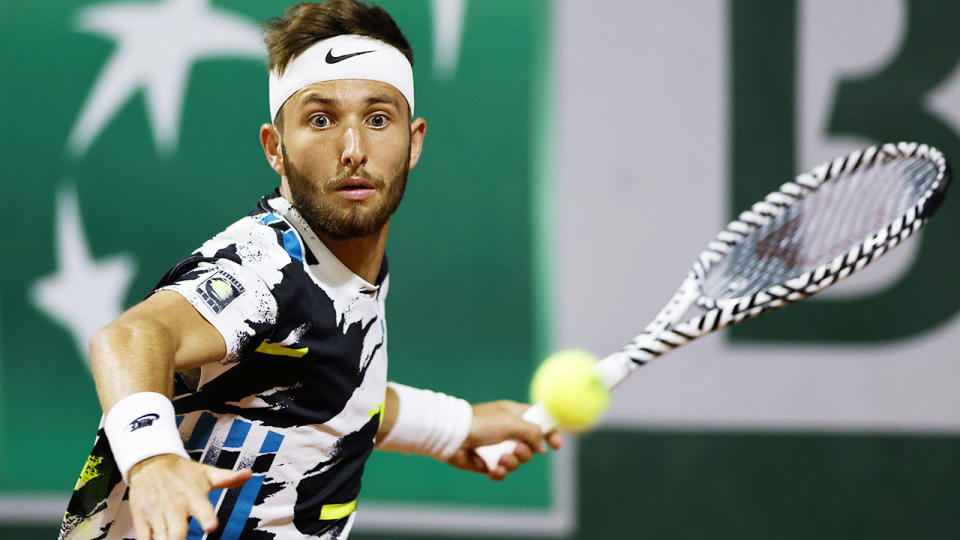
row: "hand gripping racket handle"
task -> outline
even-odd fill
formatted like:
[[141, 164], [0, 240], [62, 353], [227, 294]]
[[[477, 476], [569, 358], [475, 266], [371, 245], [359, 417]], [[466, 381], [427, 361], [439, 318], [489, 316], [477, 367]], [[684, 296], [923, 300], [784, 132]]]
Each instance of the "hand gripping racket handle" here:
[[[629, 356], [622, 352], [617, 352], [596, 363], [594, 369], [608, 390], [612, 389], [628, 377], [636, 365]], [[507, 440], [496, 444], [476, 448], [475, 451], [485, 463], [488, 471], [492, 471], [497, 467], [500, 457], [513, 452], [517, 445], [515, 440]], [[537, 403], [528, 409], [522, 416], [524, 420], [538, 425], [544, 434], [554, 430], [557, 426], [557, 421], [552, 418], [543, 403]]]
[[[496, 444], [480, 447], [475, 450], [487, 466], [487, 471], [492, 471], [497, 467], [500, 457], [513, 452], [517, 445], [517, 442], [513, 440], [507, 440]], [[548, 413], [543, 403], [537, 403], [528, 409], [522, 416], [524, 420], [538, 425], [543, 433], [548, 433], [556, 428], [557, 423]]]

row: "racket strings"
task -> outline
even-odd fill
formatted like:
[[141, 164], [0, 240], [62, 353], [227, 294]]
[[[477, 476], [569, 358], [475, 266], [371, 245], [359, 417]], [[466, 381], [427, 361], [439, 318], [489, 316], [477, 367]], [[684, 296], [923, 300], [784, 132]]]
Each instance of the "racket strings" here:
[[911, 209], [936, 180], [937, 165], [927, 160], [915, 157], [906, 157], [858, 169], [830, 180], [794, 203], [730, 249], [726, 255], [712, 266], [703, 281], [702, 290], [704, 296], [717, 299], [740, 298], [755, 294], [814, 269], [842, 255]]
[[[905, 213], [916, 203], [923, 191], [917, 179], [930, 177], [935, 171], [934, 164], [918, 159], [905, 159], [895, 161], [886, 166], [871, 167], [858, 174], [827, 184], [823, 192], [815, 192], [809, 197], [807, 215], [816, 219], [806, 219], [807, 227], [805, 231], [802, 267], [806, 271], [844, 253], [854, 245], [881, 229]], [[816, 207], [825, 196], [833, 206], [822, 211]]]

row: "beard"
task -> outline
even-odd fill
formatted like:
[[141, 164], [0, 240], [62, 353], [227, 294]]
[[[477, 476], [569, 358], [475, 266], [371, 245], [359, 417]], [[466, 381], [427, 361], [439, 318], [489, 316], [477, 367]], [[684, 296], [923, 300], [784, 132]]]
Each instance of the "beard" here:
[[[363, 169], [347, 169], [337, 175], [318, 182], [312, 180], [298, 170], [286, 152], [285, 147], [281, 144], [285, 170], [293, 200], [291, 202], [315, 233], [328, 236], [339, 240], [371, 236], [382, 229], [399, 206], [405, 191], [409, 167], [409, 151], [407, 161], [393, 173], [391, 181], [386, 182], [369, 174]], [[353, 203], [344, 208], [334, 193], [338, 186], [348, 178], [354, 176], [359, 176], [370, 182], [379, 192], [386, 188], [383, 201], [374, 208], [364, 208], [361, 204]]]

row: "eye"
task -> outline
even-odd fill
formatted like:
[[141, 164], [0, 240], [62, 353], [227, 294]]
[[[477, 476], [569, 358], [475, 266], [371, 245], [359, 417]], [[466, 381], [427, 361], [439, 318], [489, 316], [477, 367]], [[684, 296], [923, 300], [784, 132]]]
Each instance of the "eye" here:
[[387, 116], [383, 114], [378, 113], [371, 116], [369, 120], [370, 125], [377, 128], [384, 127], [389, 123]]
[[309, 122], [315, 127], [320, 128], [324, 128], [329, 127], [331, 122], [329, 117], [324, 114], [319, 114], [310, 118]]

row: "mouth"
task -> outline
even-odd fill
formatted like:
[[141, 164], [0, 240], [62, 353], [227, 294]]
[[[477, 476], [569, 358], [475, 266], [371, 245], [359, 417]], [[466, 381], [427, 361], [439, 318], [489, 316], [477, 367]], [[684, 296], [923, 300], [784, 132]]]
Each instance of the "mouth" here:
[[335, 190], [337, 194], [346, 199], [351, 200], [364, 200], [374, 195], [376, 190], [372, 182], [362, 177], [354, 176], [343, 181], [339, 187]]

